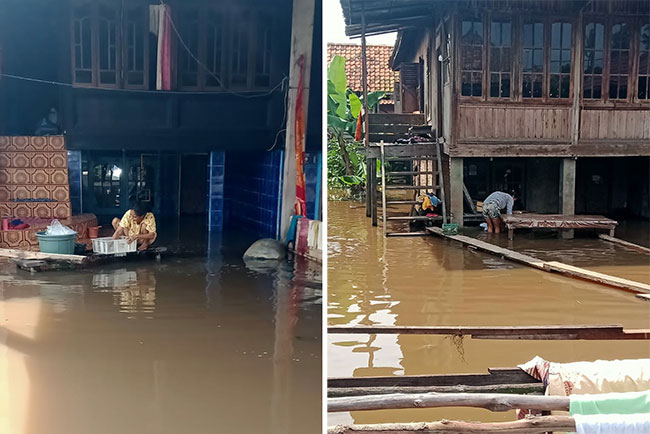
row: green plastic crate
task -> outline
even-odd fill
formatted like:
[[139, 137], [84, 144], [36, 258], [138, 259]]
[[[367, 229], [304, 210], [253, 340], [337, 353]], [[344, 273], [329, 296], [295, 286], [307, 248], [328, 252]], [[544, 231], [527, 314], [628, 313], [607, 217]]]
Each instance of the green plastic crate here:
[[454, 223], [449, 223], [447, 224], [443, 224], [442, 226], [442, 230], [444, 235], [456, 235], [458, 232], [458, 224]]
[[44, 253], [65, 254], [74, 254], [77, 235], [77, 233], [62, 235], [48, 235], [43, 231], [36, 233], [39, 243], [40, 251]]

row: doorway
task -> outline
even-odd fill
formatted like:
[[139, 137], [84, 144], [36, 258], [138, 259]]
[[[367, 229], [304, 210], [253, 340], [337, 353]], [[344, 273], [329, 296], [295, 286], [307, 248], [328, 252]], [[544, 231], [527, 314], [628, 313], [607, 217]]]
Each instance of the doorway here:
[[207, 194], [208, 154], [186, 154], [181, 156], [180, 197], [180, 214], [186, 216], [197, 216], [207, 214]]

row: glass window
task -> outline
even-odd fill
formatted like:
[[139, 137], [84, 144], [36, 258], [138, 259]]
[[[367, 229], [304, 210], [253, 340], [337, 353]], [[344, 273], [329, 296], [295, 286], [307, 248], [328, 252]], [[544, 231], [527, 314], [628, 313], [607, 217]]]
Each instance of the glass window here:
[[483, 23], [480, 21], [463, 21], [461, 28], [461, 95], [466, 96], [482, 96], [483, 64], [484, 36], [483, 29]]
[[600, 23], [589, 23], [585, 25], [584, 44], [583, 75], [583, 99], [600, 99], [602, 95], [603, 67], [604, 41], [604, 25]]
[[128, 85], [141, 86], [145, 85], [145, 73], [144, 69], [145, 59], [145, 43], [147, 43], [145, 29], [145, 14], [143, 8], [137, 7], [127, 11], [125, 24], [126, 30], [126, 81]]
[[260, 14], [257, 29], [256, 61], [255, 76], [255, 85], [258, 86], [265, 87], [270, 85], [270, 68], [272, 44], [271, 18], [264, 14]]
[[511, 66], [512, 62], [511, 53], [511, 21], [492, 21], [490, 29], [490, 97], [505, 98], [510, 98], [511, 74]]
[[549, 90], [549, 98], [569, 98], [571, 71], [571, 24], [562, 22], [552, 22], [551, 27], [550, 73]]
[[650, 23], [641, 26], [640, 37], [639, 68], [638, 69], [639, 74], [638, 83], [638, 99], [650, 99]]
[[611, 26], [611, 35], [609, 69], [609, 99], [627, 99], [627, 89], [629, 73], [630, 51], [630, 31], [628, 23], [616, 23]]
[[246, 11], [234, 15], [232, 22], [233, 26], [231, 53], [231, 85], [238, 87], [246, 86], [248, 75], [249, 33], [251, 25], [250, 22], [250, 12]]
[[224, 39], [223, 35], [224, 23], [223, 11], [219, 10], [211, 10], [208, 14], [207, 26], [206, 63], [209, 72], [206, 76], [206, 85], [210, 87], [221, 87], [222, 83], [223, 49]]
[[80, 84], [90, 84], [93, 82], [92, 59], [92, 25], [91, 16], [92, 12], [91, 5], [87, 4], [73, 8], [73, 46], [74, 68], [74, 82]]
[[117, 11], [115, 7], [107, 5], [99, 4], [98, 29], [98, 41], [99, 69], [99, 83], [104, 84], [113, 85], [117, 84], [117, 60], [118, 56], [117, 43]]
[[522, 96], [525, 98], [543, 98], [544, 56], [544, 24], [541, 22], [528, 22], [523, 25], [523, 35], [524, 39], [523, 46], [523, 67]]
[[179, 59], [180, 81], [181, 86], [188, 87], [196, 87], [199, 85], [198, 78], [198, 65], [195, 59], [199, 54], [199, 13], [198, 9], [189, 9], [182, 12], [180, 21], [179, 30], [181, 36], [187, 47], [179, 47]]

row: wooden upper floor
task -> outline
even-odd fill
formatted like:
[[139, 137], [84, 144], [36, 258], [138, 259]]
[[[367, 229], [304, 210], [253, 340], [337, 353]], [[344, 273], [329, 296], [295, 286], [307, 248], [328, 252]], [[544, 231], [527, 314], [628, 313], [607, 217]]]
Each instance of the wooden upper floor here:
[[427, 119], [445, 140], [447, 151], [453, 156], [509, 156], [650, 155], [650, 2], [630, 0], [571, 1], [461, 0], [456, 2], [434, 1], [438, 7], [432, 12], [434, 24], [413, 26], [401, 30], [392, 60], [394, 68], [411, 72], [415, 108], [425, 113]]
[[[159, 0], [5, 0], [0, 5], [0, 40], [3, 46], [2, 67], [3, 76], [0, 80], [0, 129], [5, 134], [21, 135], [32, 134], [39, 122], [53, 106], [58, 112], [62, 131], [70, 148], [103, 148], [176, 149], [189, 146], [194, 149], [220, 148], [240, 148], [249, 145], [268, 148], [283, 125], [285, 91], [289, 70], [292, 0], [164, 0], [168, 8], [161, 16]], [[312, 79], [320, 81], [320, 52], [314, 63]], [[320, 96], [310, 102], [314, 117], [319, 120]], [[160, 90], [161, 71], [168, 71], [169, 89]], [[169, 45], [159, 36], [161, 32], [169, 32]], [[314, 31], [315, 45], [320, 50], [320, 35]], [[171, 18], [166, 26], [159, 22], [165, 15]]]

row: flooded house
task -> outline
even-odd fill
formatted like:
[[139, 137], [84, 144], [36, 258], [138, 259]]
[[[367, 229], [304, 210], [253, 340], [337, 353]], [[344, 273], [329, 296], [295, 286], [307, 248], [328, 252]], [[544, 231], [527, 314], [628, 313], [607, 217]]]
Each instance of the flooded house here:
[[[124, 214], [134, 200], [146, 201], [158, 219], [167, 223], [167, 229], [190, 226], [216, 234], [227, 228], [238, 228], [258, 237], [283, 238], [294, 203], [291, 193], [295, 194], [295, 157], [285, 149], [294, 149], [293, 122], [296, 112], [292, 91], [300, 82], [306, 88], [321, 81], [321, 24], [300, 30], [291, 19], [296, 7], [291, 0], [268, 2], [255, 0], [233, 1], [82, 0], [78, 1], [10, 0], [0, 3], [1, 72], [0, 85], [0, 126], [2, 165], [0, 174], [2, 216], [25, 218], [68, 218], [72, 215], [94, 215], [102, 225]], [[302, 145], [306, 152], [303, 170], [306, 175], [307, 217], [320, 220], [318, 197], [321, 157], [320, 92], [304, 93], [301, 107], [306, 127]], [[61, 212], [34, 212], [33, 200], [63, 201]], [[301, 30], [308, 44], [299, 67], [291, 35]], [[54, 161], [35, 161], [37, 153], [59, 154]], [[34, 242], [32, 234], [5, 247]], [[34, 192], [38, 184], [48, 185], [48, 191]]]
[[415, 114], [432, 132], [433, 141], [441, 145], [447, 207], [454, 221], [461, 224], [470, 206], [467, 195], [476, 203], [497, 190], [517, 193], [522, 209], [541, 213], [580, 214], [601, 214], [620, 219], [649, 218], [650, 137], [650, 7], [647, 1], [588, 0], [572, 1], [462, 0], [458, 1], [430, 0], [391, 3], [351, 0], [341, 3], [346, 21], [346, 33], [353, 37], [398, 31], [398, 36], [390, 63], [400, 74], [400, 87], [410, 89], [415, 98], [412, 104], [402, 103], [401, 112]]

